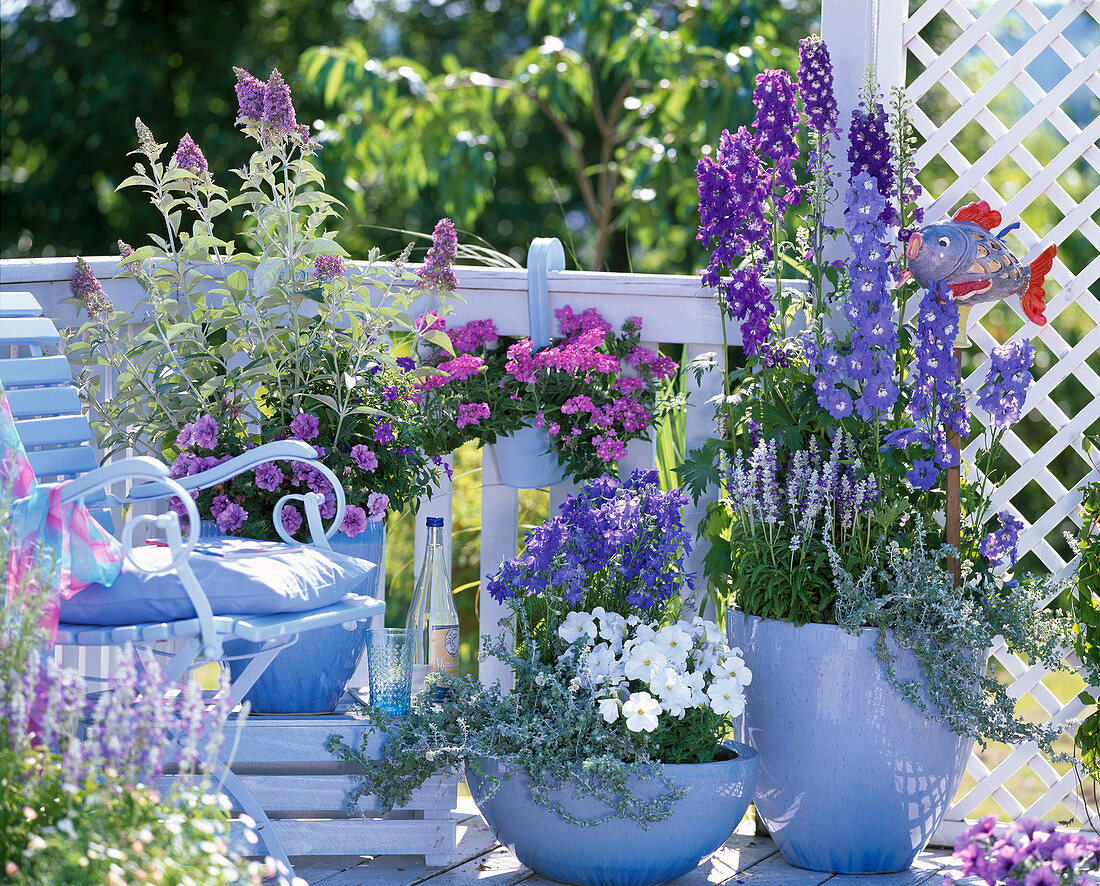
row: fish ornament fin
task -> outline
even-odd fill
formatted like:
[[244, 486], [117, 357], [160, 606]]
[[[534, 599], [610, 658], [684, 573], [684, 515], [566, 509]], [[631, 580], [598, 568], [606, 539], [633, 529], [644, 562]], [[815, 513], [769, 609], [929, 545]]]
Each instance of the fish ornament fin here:
[[1017, 221], [1003, 228], [994, 235], [999, 239], [1003, 238], [1008, 233], [1021, 227], [1021, 221]]
[[980, 201], [963, 207], [954, 214], [953, 220], [959, 222], [973, 222], [990, 231], [1001, 223], [1002, 218], [999, 212], [990, 208], [989, 204], [985, 201]]
[[992, 280], [982, 280], [978, 281], [969, 281], [952, 284], [949, 284], [952, 294], [953, 299], [957, 301], [964, 299], [969, 295], [973, 293], [981, 293], [989, 290], [992, 285]]
[[1021, 306], [1025, 314], [1031, 322], [1041, 326], [1047, 323], [1044, 312], [1045, 306], [1045, 292], [1043, 286], [1046, 274], [1051, 270], [1054, 257], [1057, 253], [1055, 244], [1045, 250], [1031, 263], [1030, 268], [1031, 273], [1027, 288], [1021, 299]]

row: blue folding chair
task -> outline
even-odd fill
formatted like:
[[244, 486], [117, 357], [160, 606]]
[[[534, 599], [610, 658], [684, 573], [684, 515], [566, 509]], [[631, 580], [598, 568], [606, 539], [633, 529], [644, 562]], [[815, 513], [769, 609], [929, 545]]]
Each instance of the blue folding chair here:
[[[60, 334], [31, 293], [0, 292], [0, 384], [5, 389], [17, 432], [37, 478], [45, 485], [64, 481], [63, 502], [83, 500], [93, 507], [113, 508], [180, 497], [188, 513], [188, 532], [185, 538], [175, 513], [139, 514], [131, 512], [122, 527], [121, 540], [126, 556], [137, 569], [150, 573], [175, 572], [194, 612], [176, 619], [88, 625], [65, 622], [64, 607], [56, 639], [59, 644], [90, 647], [123, 646], [145, 647], [160, 641], [176, 641], [176, 648], [163, 672], [170, 681], [180, 680], [201, 663], [227, 661], [223, 646], [228, 640], [241, 639], [260, 645], [229, 688], [231, 702], [239, 702], [281, 650], [295, 641], [299, 632], [368, 620], [384, 612], [384, 602], [369, 595], [375, 584], [373, 570], [362, 584], [367, 593], [352, 593], [318, 608], [295, 612], [221, 613], [210, 601], [188, 562], [199, 541], [199, 518], [191, 493], [218, 484], [263, 463], [278, 460], [306, 462], [328, 479], [336, 493], [337, 511], [326, 531], [318, 509], [324, 498], [316, 493], [288, 494], [277, 503], [272, 522], [284, 541], [294, 542], [282, 528], [281, 509], [295, 499], [303, 505], [314, 546], [324, 549], [342, 520], [346, 502], [339, 478], [317, 460], [314, 449], [302, 441], [283, 441], [263, 445], [201, 474], [177, 480], [170, 477], [168, 466], [150, 457], [125, 458], [98, 468], [90, 424], [84, 416], [67, 359], [55, 351]], [[264, 811], [237, 777], [224, 766], [218, 775], [239, 806], [255, 820], [268, 852], [290, 870], [290, 863]], [[153, 565], [133, 543], [138, 531], [160, 533], [167, 541], [168, 553]], [[123, 496], [108, 491], [122, 481], [133, 484]]]

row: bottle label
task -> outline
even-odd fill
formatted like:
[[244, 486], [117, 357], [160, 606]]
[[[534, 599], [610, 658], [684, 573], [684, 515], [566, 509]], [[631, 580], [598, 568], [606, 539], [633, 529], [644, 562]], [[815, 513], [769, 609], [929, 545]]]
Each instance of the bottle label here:
[[459, 632], [459, 625], [436, 625], [431, 629], [430, 667], [431, 671], [442, 671], [454, 675], [458, 672]]

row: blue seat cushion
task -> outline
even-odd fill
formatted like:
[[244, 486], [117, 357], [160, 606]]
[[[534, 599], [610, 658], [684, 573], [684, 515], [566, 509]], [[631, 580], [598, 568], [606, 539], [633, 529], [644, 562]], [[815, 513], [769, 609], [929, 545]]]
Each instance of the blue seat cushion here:
[[[188, 562], [216, 615], [263, 615], [306, 611], [330, 605], [352, 592], [372, 595], [377, 583], [375, 563], [312, 547], [231, 537], [200, 540]], [[68, 600], [61, 600], [60, 620], [66, 623], [96, 625], [124, 625], [192, 618], [196, 614], [176, 571], [149, 575], [126, 558], [120, 574], [110, 586], [93, 583]], [[141, 564], [164, 567], [171, 561], [168, 549], [163, 547], [144, 546], [134, 549]]]

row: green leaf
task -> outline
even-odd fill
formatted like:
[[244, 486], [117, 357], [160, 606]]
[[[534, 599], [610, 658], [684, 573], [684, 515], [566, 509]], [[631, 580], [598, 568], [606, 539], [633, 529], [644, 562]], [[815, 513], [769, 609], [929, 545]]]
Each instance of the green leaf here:
[[283, 265], [283, 259], [276, 257], [272, 257], [262, 260], [253, 275], [253, 290], [260, 295], [266, 295], [274, 288], [278, 280], [280, 270]]

